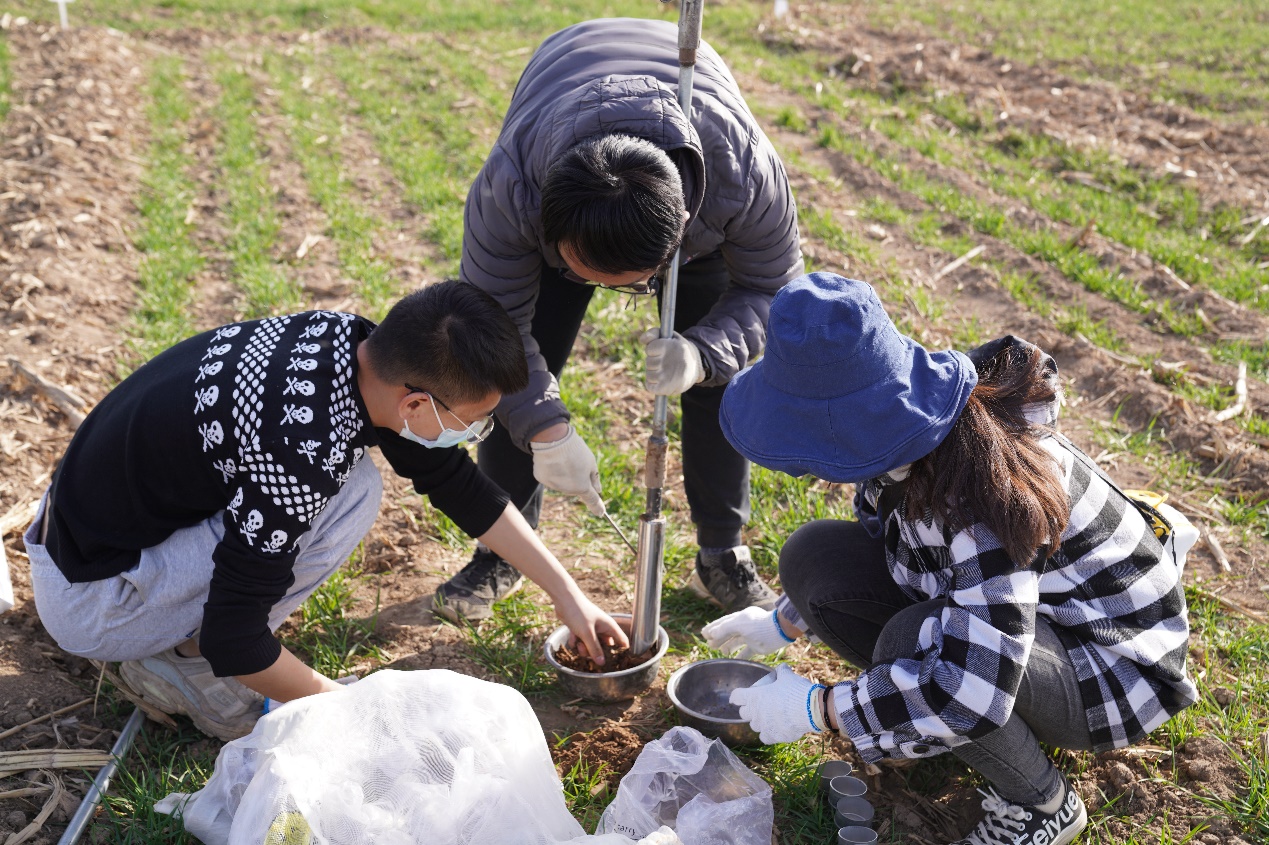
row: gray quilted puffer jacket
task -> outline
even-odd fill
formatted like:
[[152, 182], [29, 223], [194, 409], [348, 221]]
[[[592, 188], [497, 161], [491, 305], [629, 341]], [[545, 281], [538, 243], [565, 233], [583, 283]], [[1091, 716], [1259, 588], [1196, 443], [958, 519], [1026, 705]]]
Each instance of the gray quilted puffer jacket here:
[[678, 72], [677, 26], [667, 21], [636, 19], [598, 19], [571, 26], [547, 38], [534, 54], [519, 81], [497, 141], [469, 193], [465, 208], [461, 278], [491, 293], [513, 317], [523, 334], [530, 370], [530, 386], [519, 394], [504, 397], [497, 414], [516, 443], [527, 451], [531, 436], [570, 417], [529, 329], [543, 267], [566, 268], [554, 245], [544, 242], [539, 189], [551, 164], [575, 143], [597, 134], [620, 133], [644, 138], [670, 153], [683, 173], [686, 205], [691, 216], [682, 247], [687, 260], [721, 251], [733, 284], [702, 321], [685, 332], [709, 360], [710, 385], [723, 384], [762, 352], [770, 299], [782, 285], [803, 273], [795, 206], [783, 165], [742, 98], [736, 83], [717, 52], [702, 42], [694, 75], [692, 120], [689, 124], [676, 100]]

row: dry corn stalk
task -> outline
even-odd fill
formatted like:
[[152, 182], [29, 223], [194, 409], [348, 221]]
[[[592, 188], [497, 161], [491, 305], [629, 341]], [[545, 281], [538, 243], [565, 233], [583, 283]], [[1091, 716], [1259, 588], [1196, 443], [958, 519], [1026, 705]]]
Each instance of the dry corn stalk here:
[[110, 761], [110, 755], [106, 751], [90, 749], [33, 749], [5, 752], [0, 752], [0, 777], [8, 776], [16, 773], [33, 769], [57, 769], [62, 768], [85, 769], [98, 769]]

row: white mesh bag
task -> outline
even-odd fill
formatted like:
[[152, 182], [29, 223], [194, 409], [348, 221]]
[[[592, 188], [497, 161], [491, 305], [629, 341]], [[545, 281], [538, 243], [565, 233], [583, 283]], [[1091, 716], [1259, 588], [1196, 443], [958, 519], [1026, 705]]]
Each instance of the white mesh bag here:
[[[625, 845], [633, 841], [621, 836], [589, 837], [570, 815], [539, 722], [525, 698], [512, 688], [441, 670], [407, 672], [384, 670], [343, 690], [296, 700], [263, 717], [251, 734], [224, 746], [207, 785], [195, 795], [170, 794], [155, 806], [162, 812], [180, 812], [187, 830], [209, 845], [487, 845], [491, 843]], [[675, 834], [661, 830], [644, 845], [677, 845]]]

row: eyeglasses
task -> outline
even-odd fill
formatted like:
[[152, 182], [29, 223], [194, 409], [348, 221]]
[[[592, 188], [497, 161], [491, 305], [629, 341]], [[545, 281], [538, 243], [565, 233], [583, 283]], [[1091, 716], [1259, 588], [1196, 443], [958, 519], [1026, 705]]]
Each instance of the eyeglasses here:
[[[460, 418], [444, 401], [430, 391], [404, 383], [409, 391], [426, 394], [449, 413], [454, 419], [463, 424], [467, 443], [478, 443], [487, 438], [495, 426], [495, 420], [492, 414], [469, 423]], [[438, 423], [445, 429], [447, 428], [436, 413]]]
[[563, 277], [572, 282], [580, 285], [601, 287], [620, 292], [635, 295], [651, 295], [657, 293], [660, 283], [660, 273], [655, 273], [646, 280], [620, 285], [605, 285], [582, 277], [570, 269], [566, 269], [562, 271]]

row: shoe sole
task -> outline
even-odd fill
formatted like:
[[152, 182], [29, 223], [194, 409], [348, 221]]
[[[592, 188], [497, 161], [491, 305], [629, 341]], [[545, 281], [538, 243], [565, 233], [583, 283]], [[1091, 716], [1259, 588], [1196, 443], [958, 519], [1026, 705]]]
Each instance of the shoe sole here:
[[199, 730], [222, 741], [227, 742], [247, 735], [251, 730], [235, 729], [209, 719], [202, 713], [181, 703], [187, 700], [177, 687], [154, 673], [150, 673], [143, 680], [128, 676], [133, 673], [125, 662], [120, 667], [120, 675], [129, 685], [135, 693], [147, 703], [166, 713], [187, 716]]
[[698, 597], [720, 608], [723, 607], [722, 603], [709, 591], [697, 571], [693, 570], [691, 577], [687, 585], [688, 590]]
[[[509, 597], [519, 591], [523, 586], [524, 578], [520, 578], [512, 588], [500, 598], [489, 604], [469, 604], [461, 600], [448, 600], [438, 591], [434, 594], [432, 608], [434, 613], [455, 624], [461, 624], [465, 621], [470, 622], [478, 622], [491, 618], [493, 614], [493, 605]], [[470, 607], [469, 612], [461, 609], [464, 605]]]
[[1080, 812], [1078, 817], [1073, 823], [1071, 827], [1051, 843], [1051, 845], [1068, 845], [1076, 839], [1083, 831], [1087, 825], [1087, 809], [1081, 800], [1080, 805]]

